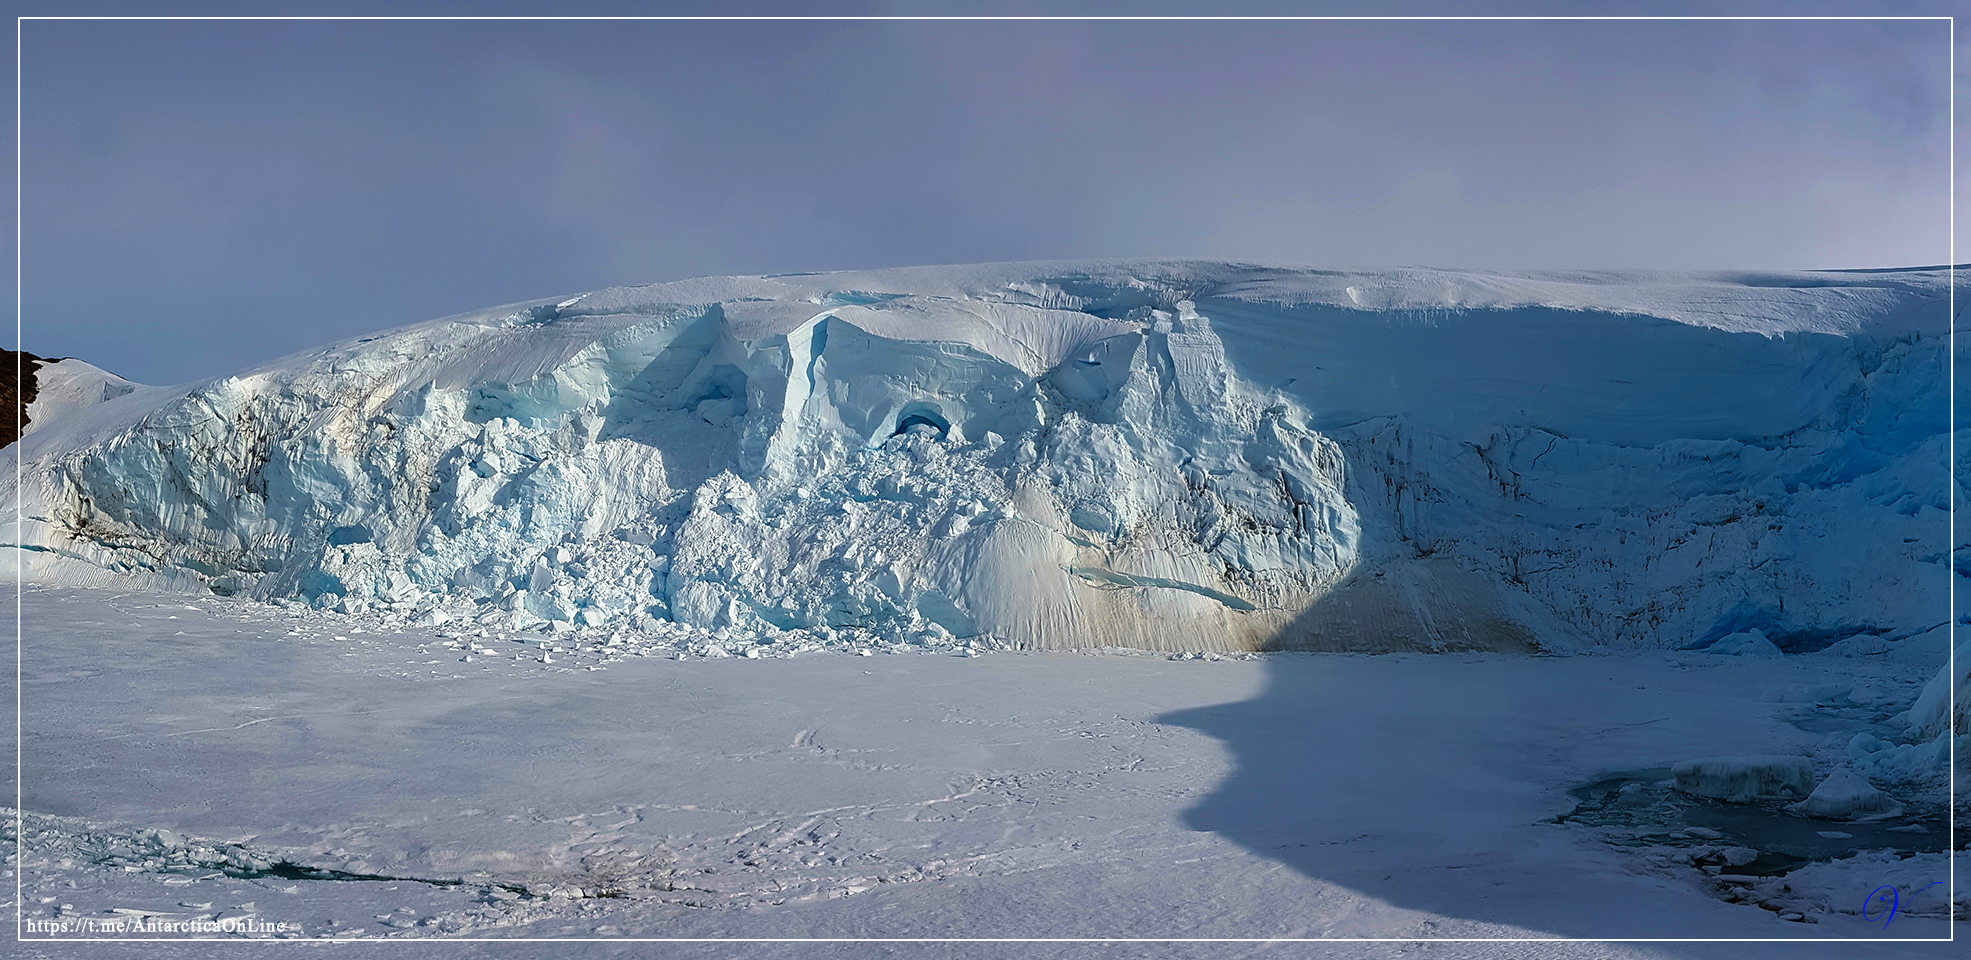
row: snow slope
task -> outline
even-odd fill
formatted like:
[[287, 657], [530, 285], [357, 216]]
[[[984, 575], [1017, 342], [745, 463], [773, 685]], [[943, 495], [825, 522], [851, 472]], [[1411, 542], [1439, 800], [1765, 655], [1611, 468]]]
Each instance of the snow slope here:
[[37, 390], [35, 399], [26, 406], [28, 420], [22, 433], [31, 432], [51, 422], [69, 421], [93, 406], [134, 392], [138, 386], [123, 378], [76, 359], [68, 358], [40, 364], [36, 374]]
[[228, 378], [69, 405], [22, 440], [21, 521], [2, 535], [33, 582], [207, 590], [441, 621], [468, 617], [507, 628], [629, 632], [675, 623], [782, 638], [858, 634], [938, 644], [968, 637], [1031, 648], [1544, 650], [1689, 647], [1755, 628], [1786, 652], [1853, 638], [1892, 644], [1945, 623], [1949, 566], [1944, 271], [1763, 274], [1331, 272], [1209, 262], [1107, 261], [1009, 264], [682, 281], [495, 308], [336, 344]]

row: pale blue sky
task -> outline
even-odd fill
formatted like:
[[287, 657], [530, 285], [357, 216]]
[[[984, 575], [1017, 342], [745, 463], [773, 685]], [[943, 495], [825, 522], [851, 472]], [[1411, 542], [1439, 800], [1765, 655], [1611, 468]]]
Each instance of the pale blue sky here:
[[23, 26], [23, 345], [37, 353], [79, 356], [145, 383], [218, 375], [331, 339], [508, 301], [705, 274], [782, 272], [949, 262], [1127, 256], [1209, 257], [1333, 266], [1808, 268], [1933, 264], [1947, 260], [1947, 39], [1943, 22], [679, 23], [29, 21]]

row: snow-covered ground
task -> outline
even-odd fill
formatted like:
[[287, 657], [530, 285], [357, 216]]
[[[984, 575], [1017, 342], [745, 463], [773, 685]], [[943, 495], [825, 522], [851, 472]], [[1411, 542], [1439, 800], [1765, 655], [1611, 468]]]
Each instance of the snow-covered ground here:
[[[508, 641], [470, 663], [426, 632], [381, 631], [361, 618], [155, 594], [31, 588], [24, 597], [24, 916], [48, 922], [240, 920], [290, 925], [288, 936], [513, 937], [1942, 937], [1942, 853], [1833, 870], [1765, 909], [1721, 894], [1755, 878], [1718, 878], [1672, 856], [1734, 847], [1733, 840], [1610, 845], [1642, 832], [1551, 821], [1576, 806], [1566, 791], [1615, 771], [1665, 766], [1690, 757], [1781, 752], [1837, 763], [1851, 738], [1914, 697], [1922, 672], [1898, 661], [1815, 654], [1772, 660], [1655, 651], [1602, 656], [1268, 654], [1251, 660], [1141, 653], [815, 654], [782, 659], [631, 657], [609, 663], [545, 662], [537, 649]], [[1858, 915], [1877, 886], [1909, 885], [1888, 927]], [[1834, 675], [1849, 689], [1819, 705], [1796, 694]], [[1629, 955], [1701, 956], [1678, 947], [1636, 946]], [[1936, 829], [1907, 844], [1943, 850]], [[1521, 956], [1519, 944], [1470, 955]]]
[[[1953, 742], [1964, 755], [1969, 650], [1949, 674], [1950, 507], [1964, 497], [1948, 460], [1944, 270], [1770, 274], [1331, 272], [1219, 263], [1112, 260], [704, 279], [511, 305], [341, 343], [208, 383], [149, 388], [71, 360], [45, 367], [0, 536], [23, 578], [22, 908], [34, 937], [127, 923], [277, 925], [273, 937], [388, 937], [392, 955], [509, 955], [437, 938], [702, 937], [1922, 938], [1947, 935], [1946, 781]], [[1501, 943], [1428, 946], [1446, 956], [1744, 956], [1798, 945]], [[1395, 955], [1427, 945], [1211, 946], [1198, 955]], [[1114, 947], [1028, 944], [1017, 955], [1089, 956]], [[114, 956], [109, 945], [43, 945], [47, 956]], [[206, 947], [144, 944], [125, 955], [204, 956]], [[1885, 956], [1942, 956], [1936, 945], [1868, 946]]]

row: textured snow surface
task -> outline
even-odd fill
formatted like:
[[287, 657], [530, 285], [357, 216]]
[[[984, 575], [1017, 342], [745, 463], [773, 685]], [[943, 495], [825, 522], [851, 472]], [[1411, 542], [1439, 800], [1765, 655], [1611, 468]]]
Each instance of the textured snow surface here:
[[[1753, 937], [1781, 942], [1729, 944], [1735, 957], [1795, 955], [1800, 939], [1948, 936], [1946, 839], [1939, 830], [1906, 835], [1908, 859], [1871, 853], [1769, 879], [1709, 869], [1753, 853], [1699, 825], [1697, 808], [1611, 844], [1604, 828], [1554, 819], [1574, 805], [1565, 792], [1607, 770], [1711, 753], [1810, 755], [1817, 771], [1842, 763], [1849, 734], [1808, 729], [1857, 709], [1753, 697], [1763, 683], [1806, 689], [1842, 674], [1867, 730], [1886, 725], [1928, 674], [1894, 658], [1819, 653], [1758, 660], [1667, 650], [1566, 658], [1492, 654], [1182, 658], [1113, 652], [1003, 652], [981, 657], [819, 653], [795, 659], [633, 657], [592, 671], [572, 657], [458, 656], [425, 629], [379, 630], [373, 618], [204, 596], [31, 587], [0, 599], [0, 619], [23, 618], [20, 859], [21, 917], [32, 922], [254, 920], [292, 925], [278, 936], [392, 939], [638, 937], [1226, 937], [1269, 938]], [[999, 945], [807, 944], [801, 957], [1709, 957], [1704, 944], [1392, 943]], [[103, 943], [23, 943], [25, 957], [232, 957], [221, 945], [156, 942], [125, 954]], [[396, 956], [593, 956], [579, 943], [396, 945]], [[644, 945], [608, 956], [753, 958], [764, 945]], [[1881, 884], [1901, 884], [1905, 914], [1888, 927], [1857, 912]], [[1831, 956], [1949, 957], [1949, 943], [1884, 943]], [[1773, 813], [1807, 831], [1864, 828]], [[1637, 841], [1669, 831], [1705, 836], [1681, 845]], [[337, 945], [335, 956], [372, 956], [362, 945]]]
[[1197, 262], [1118, 261], [992, 265], [683, 281], [496, 308], [334, 345], [239, 375], [179, 388], [137, 388], [81, 370], [58, 418], [34, 417], [12, 542], [30, 581], [225, 592], [507, 629], [626, 634], [682, 626], [828, 643], [844, 630], [893, 642], [978, 642], [1032, 648], [1498, 650], [1691, 647], [1754, 629], [1783, 652], [1860, 639], [1894, 643], [1947, 621], [1945, 278], [1941, 270], [1752, 274], [1336, 272]]

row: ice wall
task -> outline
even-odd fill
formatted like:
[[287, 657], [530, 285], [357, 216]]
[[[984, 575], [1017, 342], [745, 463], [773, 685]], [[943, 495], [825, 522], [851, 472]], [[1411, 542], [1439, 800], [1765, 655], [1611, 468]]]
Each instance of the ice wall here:
[[1713, 275], [1302, 271], [1224, 263], [1111, 261], [710, 279], [613, 290], [444, 319], [326, 348], [218, 381], [107, 398], [28, 435], [12, 535], [26, 577], [64, 582], [130, 582], [566, 630], [647, 628], [660, 619], [739, 630], [868, 630], [895, 637], [986, 636], [1034, 648], [1118, 643], [1149, 648], [1492, 649], [1695, 646], [1754, 627], [1790, 651], [1855, 637], [1893, 642], [1946, 621], [1949, 497], [1942, 271]]

